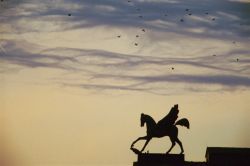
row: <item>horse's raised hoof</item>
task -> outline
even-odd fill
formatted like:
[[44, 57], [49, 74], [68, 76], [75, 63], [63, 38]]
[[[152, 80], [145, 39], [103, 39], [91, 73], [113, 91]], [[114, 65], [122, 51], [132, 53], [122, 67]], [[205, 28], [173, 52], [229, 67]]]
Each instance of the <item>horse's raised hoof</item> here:
[[130, 149], [136, 154], [141, 154], [142, 152], [135, 148], [131, 147]]

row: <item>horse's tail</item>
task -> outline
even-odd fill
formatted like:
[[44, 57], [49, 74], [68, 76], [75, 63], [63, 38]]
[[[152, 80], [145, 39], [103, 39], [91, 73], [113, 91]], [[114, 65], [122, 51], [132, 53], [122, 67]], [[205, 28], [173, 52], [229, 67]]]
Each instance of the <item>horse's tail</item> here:
[[183, 118], [179, 120], [174, 124], [177, 125], [184, 126], [188, 128], [189, 129], [190, 128], [190, 124], [188, 120], [189, 119]]

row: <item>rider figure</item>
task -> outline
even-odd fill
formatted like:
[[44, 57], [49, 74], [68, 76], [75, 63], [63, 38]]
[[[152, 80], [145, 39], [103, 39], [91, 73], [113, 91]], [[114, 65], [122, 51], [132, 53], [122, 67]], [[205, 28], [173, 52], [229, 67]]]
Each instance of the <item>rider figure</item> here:
[[178, 108], [178, 104], [174, 105], [174, 107], [172, 107], [169, 113], [162, 119], [158, 122], [158, 125], [160, 129], [164, 128], [168, 127], [166, 128], [170, 128], [173, 124], [174, 126], [175, 121], [177, 120], [179, 111]]

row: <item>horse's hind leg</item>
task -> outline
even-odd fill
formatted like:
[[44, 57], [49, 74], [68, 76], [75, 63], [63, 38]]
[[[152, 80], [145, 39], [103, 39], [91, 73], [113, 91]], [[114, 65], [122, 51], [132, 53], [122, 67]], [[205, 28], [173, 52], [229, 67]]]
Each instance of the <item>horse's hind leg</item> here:
[[181, 153], [180, 153], [181, 155], [184, 151], [181, 141], [177, 138], [176, 141], [179, 145], [181, 149]]
[[175, 145], [176, 143], [175, 144], [175, 139], [172, 137], [170, 137], [170, 139], [172, 144], [170, 148], [166, 153], [168, 154], [172, 149]]

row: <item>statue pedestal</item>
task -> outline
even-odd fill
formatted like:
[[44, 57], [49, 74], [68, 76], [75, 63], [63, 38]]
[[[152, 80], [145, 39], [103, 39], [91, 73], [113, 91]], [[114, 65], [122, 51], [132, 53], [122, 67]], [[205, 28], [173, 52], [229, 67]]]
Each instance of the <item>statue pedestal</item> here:
[[184, 166], [185, 162], [184, 161], [184, 154], [167, 154], [145, 153], [141, 153], [143, 154], [138, 154], [138, 161], [136, 162], [134, 162], [133, 166]]

